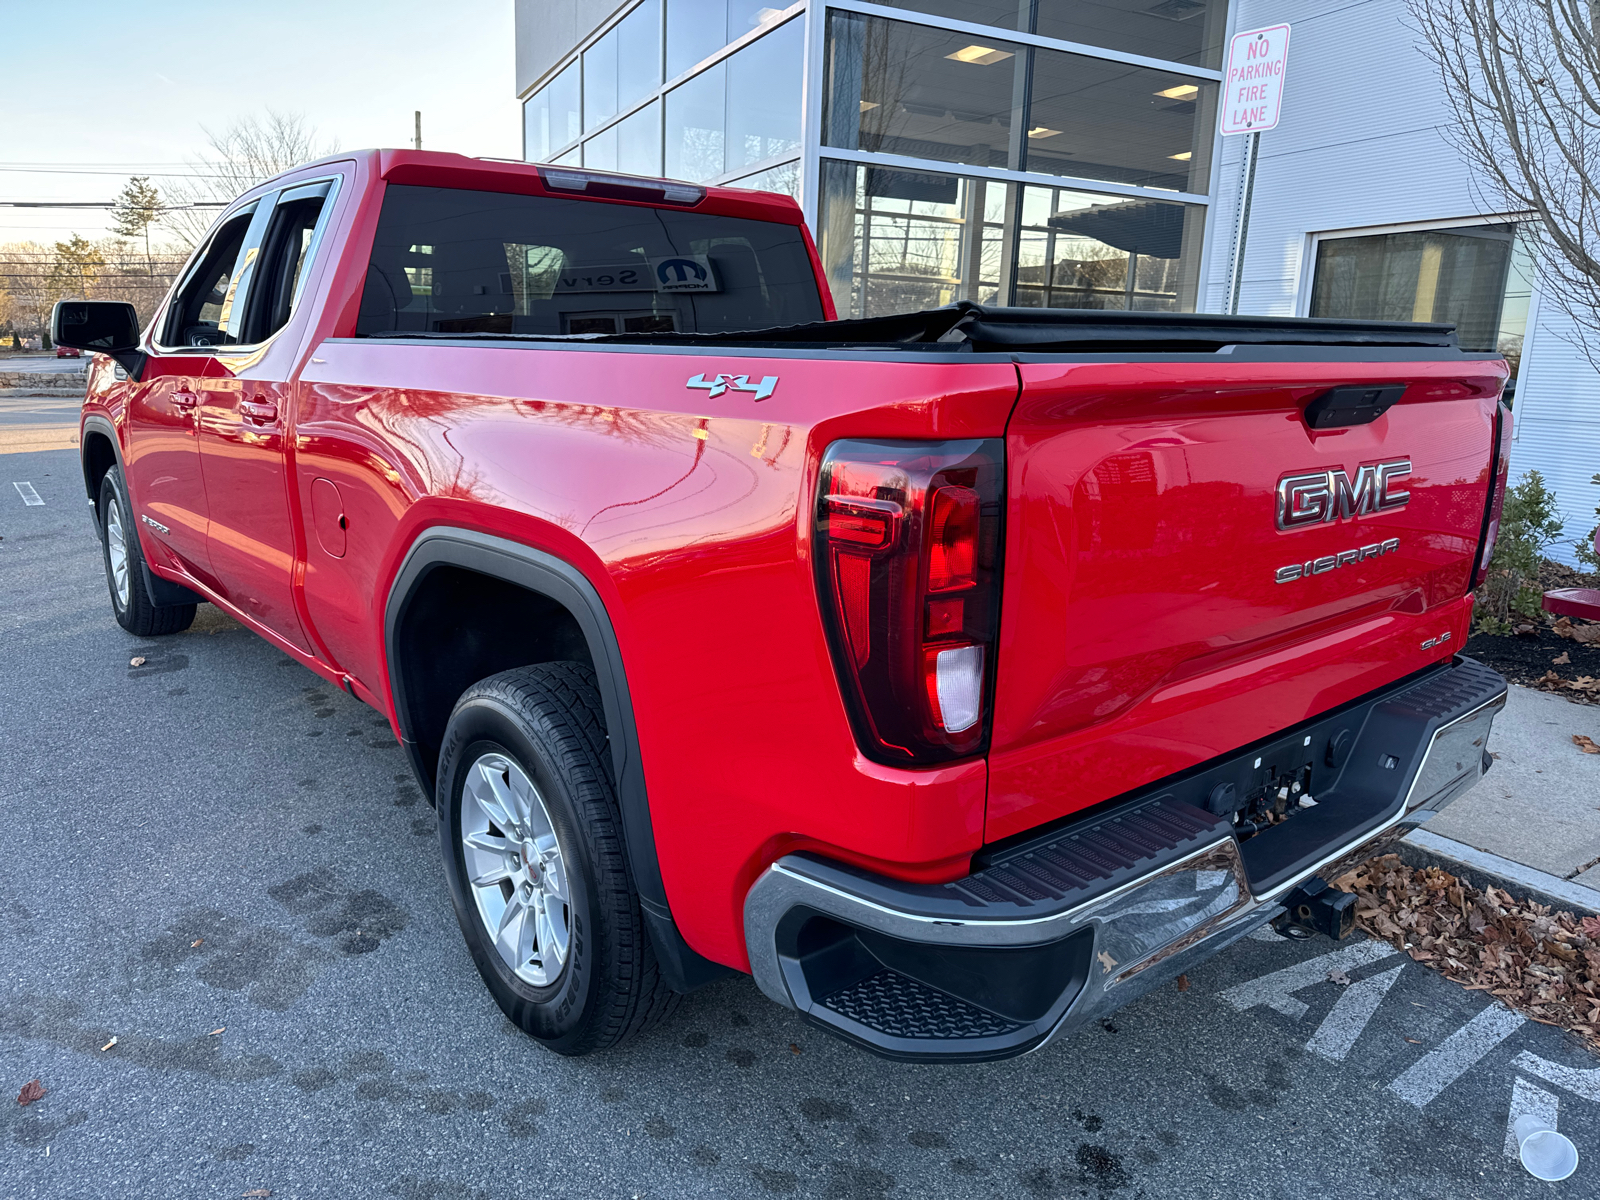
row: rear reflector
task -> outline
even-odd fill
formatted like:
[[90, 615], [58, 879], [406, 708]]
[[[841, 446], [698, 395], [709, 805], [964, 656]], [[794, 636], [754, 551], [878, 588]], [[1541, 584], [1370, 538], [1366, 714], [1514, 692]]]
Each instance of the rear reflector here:
[[988, 735], [994, 632], [998, 616], [1003, 468], [1001, 441], [837, 442], [828, 448], [822, 466], [814, 541], [819, 591], [837, 674], [859, 746], [868, 757], [891, 764], [933, 763], [982, 752]]
[[1500, 527], [1509, 473], [1509, 457], [1513, 427], [1513, 413], [1503, 402], [1497, 408], [1494, 456], [1491, 460], [1490, 489], [1476, 563], [1471, 579], [1468, 592], [1476, 591], [1486, 576]]

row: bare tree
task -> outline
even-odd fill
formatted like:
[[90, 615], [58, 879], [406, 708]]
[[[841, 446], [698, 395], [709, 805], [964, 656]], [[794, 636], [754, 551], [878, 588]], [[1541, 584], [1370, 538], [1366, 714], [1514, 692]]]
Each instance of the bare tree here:
[[218, 203], [225, 204], [256, 184], [291, 168], [335, 152], [337, 146], [323, 142], [302, 115], [268, 109], [263, 116], [242, 118], [221, 131], [204, 129], [210, 149], [191, 162], [193, 176], [174, 181], [167, 188], [168, 210], [162, 220], [167, 229], [190, 249], [203, 237], [219, 211]]
[[1487, 184], [1488, 199], [1498, 211], [1535, 214], [1524, 227], [1531, 240], [1543, 294], [1554, 301], [1573, 319], [1576, 343], [1600, 370], [1600, 127], [1600, 6], [1590, 0], [1407, 0], [1431, 58], [1440, 71], [1454, 119], [1450, 132], [1459, 150]]

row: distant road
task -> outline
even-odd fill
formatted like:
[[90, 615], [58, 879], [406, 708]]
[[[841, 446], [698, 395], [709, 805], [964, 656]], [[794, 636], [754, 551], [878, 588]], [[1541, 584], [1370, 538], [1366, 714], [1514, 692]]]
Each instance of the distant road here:
[[87, 362], [87, 357], [75, 358], [56, 358], [53, 352], [38, 354], [29, 354], [0, 357], [0, 372], [73, 372], [83, 370]]

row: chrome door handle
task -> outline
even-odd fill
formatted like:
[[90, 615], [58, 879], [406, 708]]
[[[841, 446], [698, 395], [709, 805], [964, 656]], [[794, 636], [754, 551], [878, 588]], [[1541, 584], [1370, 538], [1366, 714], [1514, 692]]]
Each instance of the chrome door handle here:
[[242, 400], [239, 406], [240, 412], [245, 420], [254, 424], [267, 424], [277, 420], [278, 410], [276, 405], [270, 402]]
[[198, 397], [194, 394], [186, 391], [174, 390], [169, 397], [173, 407], [185, 411], [195, 408], [198, 403]]

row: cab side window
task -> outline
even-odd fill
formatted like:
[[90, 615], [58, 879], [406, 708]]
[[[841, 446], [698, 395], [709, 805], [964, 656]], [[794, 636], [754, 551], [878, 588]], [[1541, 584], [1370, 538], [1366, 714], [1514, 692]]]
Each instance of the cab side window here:
[[241, 339], [227, 331], [233, 300], [249, 264], [242, 251], [254, 212], [253, 207], [234, 215], [215, 232], [171, 306], [161, 340], [162, 344], [173, 347], [207, 347], [234, 344]]

